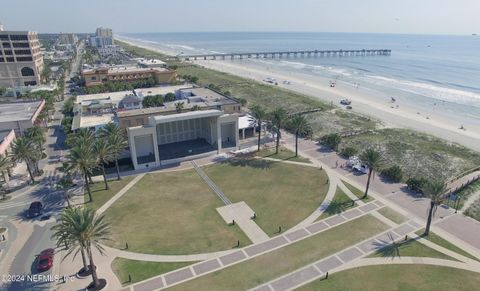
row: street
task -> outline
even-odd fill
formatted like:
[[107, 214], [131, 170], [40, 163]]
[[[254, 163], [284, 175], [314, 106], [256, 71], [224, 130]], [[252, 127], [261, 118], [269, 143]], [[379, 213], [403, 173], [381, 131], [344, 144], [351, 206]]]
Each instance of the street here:
[[[0, 285], [2, 290], [50, 290], [53, 282], [61, 280], [55, 272], [60, 262], [59, 258], [55, 258], [53, 267], [49, 271], [38, 274], [36, 267], [36, 257], [44, 249], [55, 248], [56, 242], [51, 239], [52, 232], [50, 228], [55, 224], [66, 203], [62, 191], [56, 190], [55, 184], [63, 175], [58, 169], [62, 164], [62, 158], [65, 153], [65, 136], [61, 126], [63, 101], [54, 104], [55, 112], [46, 133], [45, 152], [47, 156], [39, 162], [39, 168], [43, 170], [43, 175], [37, 178], [37, 184], [28, 186], [11, 194], [12, 198], [0, 204], [0, 223], [8, 227], [8, 233], [7, 240], [0, 243], [0, 272], [1, 276]], [[34, 219], [27, 219], [25, 213], [32, 201], [40, 201], [44, 206], [44, 214]], [[81, 53], [79, 52], [70, 72], [66, 76], [66, 81], [75, 75], [80, 65]]]

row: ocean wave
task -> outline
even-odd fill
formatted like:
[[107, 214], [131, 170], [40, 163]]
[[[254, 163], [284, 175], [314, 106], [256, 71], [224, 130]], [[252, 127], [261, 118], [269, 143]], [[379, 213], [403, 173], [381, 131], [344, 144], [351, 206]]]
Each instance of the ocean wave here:
[[480, 94], [472, 92], [430, 84], [404, 80], [400, 80], [386, 77], [380, 76], [369, 75], [368, 77], [375, 80], [381, 81], [390, 85], [394, 85], [398, 89], [408, 92], [439, 100], [456, 103], [468, 105], [480, 106]]
[[186, 50], [197, 51], [197, 49], [193, 47], [186, 45], [175, 44], [171, 44], [165, 43], [167, 44], [162, 44], [163, 46], [173, 49], [182, 49]]

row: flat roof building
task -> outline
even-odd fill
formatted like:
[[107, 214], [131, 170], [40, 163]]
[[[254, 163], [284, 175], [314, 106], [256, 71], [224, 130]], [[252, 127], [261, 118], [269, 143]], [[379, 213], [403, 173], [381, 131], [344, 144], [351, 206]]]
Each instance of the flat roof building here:
[[[240, 102], [234, 98], [226, 96], [206, 88], [187, 88], [178, 86], [148, 88], [140, 90], [78, 96], [74, 108], [75, 114], [72, 129], [87, 127], [95, 130], [110, 122], [118, 123], [120, 127], [126, 130], [128, 140], [130, 156], [135, 169], [159, 166], [166, 161], [169, 162], [218, 153], [223, 148], [238, 147], [239, 137], [239, 117], [241, 110]], [[140, 103], [146, 96], [174, 93], [177, 100], [170, 102], [165, 102], [163, 106], [133, 109], [136, 102]], [[183, 109], [177, 110], [177, 103], [183, 103]], [[133, 103], [133, 106], [126, 106], [126, 103]]]
[[36, 85], [41, 84], [41, 75], [44, 66], [42, 54], [40, 50], [40, 43], [36, 32], [28, 31], [0, 31], [0, 86], [17, 88], [18, 87]]
[[169, 84], [175, 82], [177, 77], [176, 71], [163, 68], [145, 68], [118, 66], [113, 67], [102, 67], [91, 69], [82, 70], [81, 74], [85, 81], [85, 86], [88, 87], [102, 84], [108, 82], [117, 82], [115, 81], [129, 82], [148, 79], [150, 78], [154, 80], [156, 84]]
[[9, 130], [14, 130], [17, 136], [22, 134], [26, 130], [34, 126], [37, 122], [37, 118], [39, 114], [42, 110], [45, 104], [44, 100], [39, 101], [31, 102], [24, 102], [8, 103], [0, 104], [0, 131]]

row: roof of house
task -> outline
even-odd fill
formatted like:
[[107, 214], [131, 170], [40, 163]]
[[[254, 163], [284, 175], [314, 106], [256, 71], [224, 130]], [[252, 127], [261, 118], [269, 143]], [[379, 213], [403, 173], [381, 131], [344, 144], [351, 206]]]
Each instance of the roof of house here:
[[6, 103], [0, 104], [0, 122], [7, 122], [27, 120], [32, 119], [32, 118], [40, 106], [42, 105], [43, 101], [36, 101], [32, 102], [28, 102]]

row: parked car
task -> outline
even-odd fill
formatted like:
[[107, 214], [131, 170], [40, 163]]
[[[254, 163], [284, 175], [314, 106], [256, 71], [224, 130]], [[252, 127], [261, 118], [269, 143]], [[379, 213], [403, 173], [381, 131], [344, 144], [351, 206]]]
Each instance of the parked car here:
[[348, 105], [346, 106], [351, 105], [351, 100], [347, 99], [343, 99], [339, 102], [343, 105]]
[[355, 171], [359, 172], [363, 174], [367, 174], [369, 170], [368, 166], [367, 166], [363, 164], [358, 164], [356, 165], [351, 168]]
[[42, 214], [43, 210], [43, 206], [41, 202], [37, 201], [31, 203], [29, 208], [27, 212], [27, 217], [29, 218], [33, 218], [38, 216]]
[[39, 255], [38, 255], [36, 268], [38, 272], [43, 272], [49, 270], [53, 265], [54, 251], [55, 250], [51, 248], [43, 250]]

